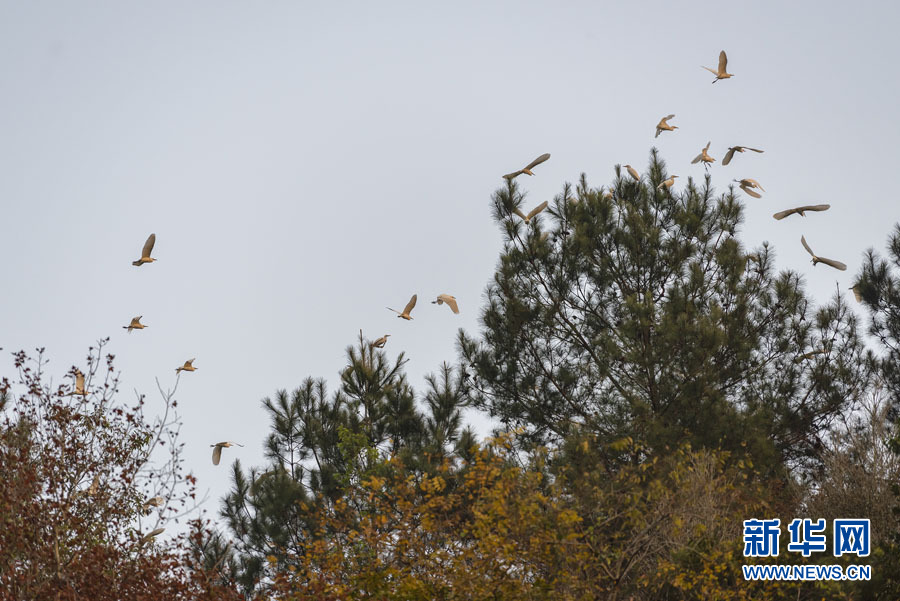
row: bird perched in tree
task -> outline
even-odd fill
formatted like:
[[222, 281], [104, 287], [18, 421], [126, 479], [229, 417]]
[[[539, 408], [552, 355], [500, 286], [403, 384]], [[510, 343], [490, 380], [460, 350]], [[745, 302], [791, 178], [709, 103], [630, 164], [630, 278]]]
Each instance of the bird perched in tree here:
[[195, 357], [185, 362], [183, 366], [176, 368], [176, 373], [180, 373], [182, 371], [187, 371], [192, 372], [197, 370], [192, 364], [195, 359]]
[[708, 154], [708, 150], [710, 146], [711, 142], [708, 142], [706, 146], [702, 149], [700, 154], [691, 161], [692, 165], [702, 161], [704, 163], [704, 167], [708, 168], [709, 164], [713, 163], [716, 159], [712, 157]]
[[830, 204], [821, 204], [819, 205], [808, 205], [794, 208], [778, 212], [773, 215], [773, 216], [777, 221], [794, 214], [798, 214], [801, 216], [805, 216], [805, 211], [824, 211], [830, 208]]
[[747, 194], [755, 198], [761, 198], [761, 195], [752, 188], [758, 188], [764, 192], [765, 192], [764, 188], [754, 179], [750, 178], [745, 178], [738, 180], [736, 179], [732, 181], [739, 183], [739, 187]]
[[145, 512], [149, 511], [150, 507], [160, 507], [164, 504], [164, 500], [161, 496], [157, 496], [150, 499], [144, 503], [142, 507], [142, 511]]
[[545, 153], [536, 158], [523, 169], [510, 173], [503, 176], [504, 179], [511, 180], [522, 174], [526, 174], [532, 176], [535, 174], [531, 170], [538, 165], [548, 160], [550, 157], [550, 153]]
[[150, 263], [156, 261], [156, 259], [150, 256], [156, 240], [155, 233], [152, 233], [147, 239], [143, 247], [141, 258], [131, 263], [135, 266], [140, 266], [146, 263]]
[[228, 448], [232, 446], [236, 446], [243, 447], [241, 444], [230, 441], [220, 442], [210, 446], [214, 448], [212, 455], [212, 461], [214, 465], [218, 465], [220, 461], [222, 450], [224, 448]]
[[129, 334], [133, 329], [143, 329], [148, 326], [139, 322], [142, 316], [138, 316], [133, 318], [128, 326], [123, 326], [123, 328], [128, 330]]
[[75, 370], [75, 390], [68, 395], [81, 395], [83, 396], [87, 394], [84, 388], [85, 384], [85, 375], [79, 370]]
[[623, 166], [635, 181], [640, 181], [640, 176], [637, 170], [635, 169], [630, 165], [627, 164]]
[[820, 262], [842, 271], [846, 271], [847, 267], [844, 263], [838, 261], [820, 257], [815, 255], [807, 243], [804, 236], [801, 236], [801, 242], [803, 246], [812, 257], [812, 262], [814, 266]]
[[707, 67], [702, 67], [717, 76], [712, 83], [714, 83], [721, 79], [726, 79], [732, 77], [733, 75], [726, 72], [727, 66], [727, 56], [724, 50], [722, 50], [719, 55], [719, 61], [717, 70]]
[[398, 317], [407, 320], [412, 320], [410, 313], [415, 306], [417, 301], [417, 295], [414, 293], [402, 312], [396, 310], [389, 307], [386, 307], [390, 310], [398, 314]]
[[738, 146], [733, 147], [729, 147], [722, 161], [722, 165], [728, 165], [731, 161], [736, 151], [737, 152], [742, 153], [748, 150], [758, 153], [763, 153], [763, 150], [748, 147]]
[[527, 215], [522, 213], [520, 209], [516, 208], [512, 211], [518, 216], [523, 219], [526, 224], [530, 223], [530, 220], [535, 216], [542, 211], [547, 208], [549, 202], [545, 201], [539, 205], [531, 210]]
[[456, 300], [454, 296], [447, 294], [440, 294], [435, 301], [432, 301], [432, 304], [439, 304], [437, 305], [447, 304], [451, 310], [455, 314], [459, 313], [458, 305]]
[[794, 363], [799, 363], [805, 360], [808, 360], [818, 355], [827, 353], [827, 351], [823, 349], [819, 349], [812, 351], [799, 356], [794, 359]]
[[852, 291], [857, 302], [862, 302], [862, 296], [860, 290], [859, 283], [853, 285], [850, 289]]
[[146, 543], [165, 531], [165, 528], [160, 527], [152, 531], [141, 538], [141, 544]]
[[95, 496], [99, 491], [100, 479], [100, 475], [96, 474], [93, 479], [91, 484], [87, 490], [87, 494], [91, 496]]
[[387, 341], [387, 338], [391, 335], [386, 334], [381, 337], [375, 340], [374, 342], [370, 343], [370, 348], [378, 348], [380, 349], [384, 347]]
[[661, 189], [664, 187], [669, 190], [674, 184], [674, 179], [680, 176], [675, 175], [671, 175], [669, 178], [660, 183], [657, 187], [657, 189]]
[[675, 117], [675, 114], [670, 114], [661, 119], [656, 127], [655, 137], [658, 137], [662, 131], [673, 131], [679, 127], [668, 124], [668, 120], [669, 120]]

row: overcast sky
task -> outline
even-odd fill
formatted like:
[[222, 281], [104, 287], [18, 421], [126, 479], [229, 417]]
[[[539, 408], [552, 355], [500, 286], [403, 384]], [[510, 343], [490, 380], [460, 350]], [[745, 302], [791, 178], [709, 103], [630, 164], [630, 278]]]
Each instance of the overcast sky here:
[[[768, 190], [761, 200], [749, 198], [742, 239], [749, 248], [771, 241], [780, 267], [801, 272], [819, 301], [851, 285], [867, 247], [881, 248], [900, 213], [892, 187], [898, 163], [898, 3], [798, 2], [695, 3], [653, 2], [212, 2], [0, 2], [0, 348], [0, 375], [12, 375], [8, 351], [46, 346], [56, 382], [101, 337], [110, 336], [128, 402], [137, 388], [158, 404], [154, 378], [174, 385], [174, 368], [193, 356], [199, 371], [183, 376], [178, 390], [188, 468], [211, 495], [210, 512], [229, 488], [231, 459], [258, 466], [269, 424], [259, 401], [279, 389], [296, 387], [308, 375], [327, 378], [333, 389], [360, 327], [370, 339], [391, 332], [387, 352], [407, 351], [410, 382], [422, 391], [424, 375], [456, 359], [456, 329], [477, 332], [482, 296], [500, 254], [502, 235], [492, 220], [490, 197], [506, 174], [545, 152], [553, 153], [534, 178], [520, 177], [530, 206], [551, 198], [585, 171], [592, 186], [610, 183], [615, 163], [629, 163], [643, 171], [655, 143], [681, 186], [704, 170], [690, 161], [708, 141], [718, 160], [735, 143], [766, 149], [710, 170], [718, 190], [733, 178], [754, 177]], [[829, 212], [775, 222], [771, 213], [806, 203], [831, 203]], [[812, 264], [798, 241], [803, 233], [816, 253], [848, 263], [845, 274]], [[714, 66], [723, 47], [735, 78], [715, 84], [701, 65]], [[221, 466], [211, 466], [209, 444], [228, 438], [248, 446], [226, 450]], [[131, 267], [150, 232], [156, 232], [155, 264]], [[384, 306], [402, 307], [413, 292], [420, 296], [412, 323], [397, 319]], [[457, 296], [462, 314], [426, 303], [442, 291]], [[679, 131], [653, 139], [655, 123], [670, 112]], [[140, 314], [149, 328], [127, 335], [122, 326]]]

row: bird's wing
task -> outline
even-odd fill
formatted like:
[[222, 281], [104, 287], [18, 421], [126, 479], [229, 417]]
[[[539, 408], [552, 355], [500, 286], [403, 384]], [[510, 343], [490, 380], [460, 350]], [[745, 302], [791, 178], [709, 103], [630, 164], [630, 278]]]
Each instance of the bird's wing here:
[[745, 193], [755, 198], [761, 198], [761, 195], [755, 191], [748, 187], [742, 185], [741, 188]]
[[512, 212], [517, 215], [524, 220], [528, 219], [526, 215], [522, 213], [520, 209], [516, 208]]
[[736, 150], [736, 147], [732, 147], [734, 148], [729, 148], [724, 157], [723, 156], [722, 164], [727, 166], [730, 162]]
[[222, 449], [221, 445], [217, 444], [214, 448], [212, 455], [212, 461], [214, 465], [218, 465], [220, 461]]
[[147, 534], [142, 538], [142, 542], [146, 542], [150, 540], [160, 534], [166, 530], [164, 528], [160, 527]]
[[800, 207], [796, 210], [803, 211], [824, 211], [830, 208], [830, 204], [822, 204], [818, 205], [809, 205]]
[[[674, 118], [675, 116], [675, 114], [669, 114], [661, 121], [666, 122], [670, 119]], [[665, 124], [668, 125], [668, 123]]]
[[702, 68], [706, 69], [707, 70], [713, 74], [718, 76], [718, 72], [715, 70], [711, 68], [703, 66]]
[[417, 301], [417, 296], [418, 295], [414, 294], [409, 301], [402, 312], [408, 315], [415, 306]]
[[725, 73], [727, 68], [727, 56], [724, 50], [720, 51], [718, 67], [720, 73]]
[[758, 149], [747, 147], [743, 147], [747, 150], [750, 150], [754, 152], [761, 153], [765, 152], [764, 151], [760, 149]]
[[847, 265], [839, 261], [823, 258], [819, 258], [819, 261], [825, 264], [842, 271], [846, 271]]
[[785, 210], [774, 214], [773, 216], [776, 220], [780, 220], [797, 212], [801, 209], [788, 209], [790, 210]]
[[662, 130], [657, 126], [655, 136], [653, 137], [657, 138], [658, 137]]
[[527, 220], [529, 220], [542, 211], [548, 207], [548, 201], [544, 201], [539, 205], [531, 210], [526, 217]]
[[442, 294], [437, 297], [449, 306], [453, 313], [458, 314], [459, 312], [458, 306], [455, 297], [447, 294]]
[[759, 188], [760, 190], [765, 191], [763, 187], [759, 184], [759, 182], [754, 179], [750, 178], [744, 178], [746, 179], [742, 180], [750, 183], [754, 186]]
[[142, 258], [149, 258], [154, 247], [156, 238], [153, 232], [148, 238], [145, 243], [142, 250]]
[[698, 155], [691, 161], [691, 164], [695, 164], [699, 162], [702, 158], [703, 157], [702, 153]]
[[705, 146], [703, 150], [706, 151], [708, 151], [711, 144], [711, 141], [708, 141], [707, 145]]
[[806, 250], [812, 257], [817, 258], [807, 243], [805, 239], [805, 236], [801, 236], [801, 242], [803, 246]]
[[626, 167], [629, 173], [634, 179], [638, 181], [640, 180], [640, 176], [636, 169], [635, 169], [629, 165], [629, 166]]
[[513, 179], [518, 176], [522, 174], [523, 173], [522, 169], [505, 175], [504, 174], [503, 178], [509, 180]]
[[527, 170], [531, 169], [534, 167], [546, 161], [550, 158], [550, 153], [544, 153], [535, 159], [524, 168]]

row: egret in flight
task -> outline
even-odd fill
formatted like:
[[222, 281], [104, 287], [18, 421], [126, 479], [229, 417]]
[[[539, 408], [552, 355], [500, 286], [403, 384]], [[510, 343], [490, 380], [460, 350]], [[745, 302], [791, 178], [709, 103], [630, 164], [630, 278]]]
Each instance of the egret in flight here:
[[539, 205], [531, 210], [527, 215], [522, 213], [520, 209], [516, 208], [513, 212], [521, 218], [523, 219], [526, 224], [530, 223], [530, 220], [535, 216], [542, 211], [547, 208], [549, 202], [545, 201]]
[[514, 172], [507, 174], [503, 176], [504, 179], [511, 180], [522, 174], [526, 174], [532, 176], [535, 174], [531, 170], [538, 165], [548, 160], [550, 157], [550, 153], [545, 153], [535, 159], [524, 168]]
[[214, 448], [212, 455], [212, 461], [214, 465], [218, 465], [220, 461], [222, 450], [224, 448], [228, 448], [235, 445], [240, 447], [244, 447], [241, 444], [230, 441], [220, 442], [210, 446]]
[[711, 142], [708, 142], [706, 146], [702, 149], [700, 154], [695, 157], [690, 163], [695, 164], [702, 161], [704, 163], [704, 167], [708, 169], [708, 166], [716, 160], [708, 154], [708, 150], [710, 146]]
[[745, 178], [738, 180], [736, 179], [732, 181], [739, 183], [739, 187], [747, 194], [755, 198], [761, 198], [761, 195], [752, 188], [758, 188], [764, 192], [765, 192], [764, 188], [754, 179], [750, 178]]
[[715, 70], [706, 66], [702, 67], [717, 76], [712, 83], [717, 83], [715, 82], [721, 79], [726, 79], [732, 77], [733, 75], [726, 72], [727, 66], [727, 56], [724, 50], [722, 50], [719, 55], [718, 70]]
[[679, 127], [668, 124], [668, 120], [669, 120], [675, 117], [675, 114], [670, 114], [661, 119], [656, 127], [655, 137], [658, 137], [662, 131], [673, 131]]
[[135, 266], [140, 266], [146, 263], [150, 263], [156, 261], [156, 259], [150, 256], [156, 240], [155, 233], [152, 233], [147, 239], [142, 250], [141, 258], [131, 263]]
[[128, 326], [123, 326], [123, 328], [128, 330], [129, 334], [133, 329], [143, 329], [148, 326], [139, 322], [142, 316], [138, 316], [133, 318]]
[[455, 297], [451, 295], [447, 294], [440, 294], [435, 301], [432, 301], [432, 304], [439, 304], [437, 305], [447, 304], [451, 310], [455, 314], [459, 313], [458, 305]]
[[805, 216], [805, 212], [810, 211], [824, 211], [829, 209], [831, 205], [825, 204], [821, 204], [819, 205], [808, 205], [794, 208], [778, 212], [773, 215], [773, 216], [777, 221], [794, 214], [798, 214], [801, 216]]
[[407, 320], [412, 320], [410, 313], [415, 306], [417, 301], [417, 296], [418, 295], [414, 294], [409, 301], [405, 307], [402, 312], [396, 310], [389, 307], [386, 307], [390, 310], [398, 314], [398, 317]]
[[763, 150], [748, 147], [738, 146], [733, 147], [729, 147], [722, 161], [722, 165], [728, 165], [736, 152], [742, 153], [748, 150], [758, 153], [763, 153]]
[[197, 370], [192, 364], [195, 359], [195, 357], [185, 362], [183, 366], [176, 368], [176, 373], [180, 373], [182, 371], [188, 371], [192, 372]]
[[844, 263], [838, 261], [825, 258], [815, 255], [807, 243], [804, 236], [801, 236], [801, 242], [803, 246], [812, 257], [812, 262], [814, 266], [820, 262], [842, 271], [846, 271], [847, 267]]

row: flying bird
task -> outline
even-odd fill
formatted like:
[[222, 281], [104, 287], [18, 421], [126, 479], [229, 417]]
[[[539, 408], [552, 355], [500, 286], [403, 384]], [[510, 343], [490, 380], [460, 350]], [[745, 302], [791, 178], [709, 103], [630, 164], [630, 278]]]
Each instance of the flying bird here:
[[414, 293], [402, 312], [396, 310], [389, 307], [386, 307], [390, 310], [398, 314], [398, 317], [407, 320], [412, 320], [410, 313], [415, 306], [417, 301], [417, 295]]
[[148, 326], [139, 322], [142, 316], [138, 316], [133, 318], [128, 326], [123, 326], [123, 328], [128, 330], [129, 334], [133, 329], [143, 329]]
[[528, 224], [532, 218], [542, 211], [547, 208], [549, 202], [545, 201], [539, 205], [532, 209], [527, 215], [522, 213], [520, 209], [516, 208], [513, 212], [524, 220], [525, 223]]
[[625, 167], [625, 168], [634, 180], [639, 181], [640, 181], [640, 176], [637, 170], [635, 169], [630, 165], [627, 164], [623, 166]]
[[161, 533], [165, 531], [165, 528], [160, 527], [156, 529], [145, 535], [141, 539], [141, 544], [145, 543], [151, 540]]
[[773, 216], [777, 221], [794, 214], [798, 214], [801, 216], [805, 216], [805, 211], [824, 211], [830, 208], [830, 205], [826, 204], [822, 204], [818, 205], [808, 205], [794, 208], [778, 212], [773, 215]]
[[143, 512], [147, 512], [150, 507], [160, 507], [164, 504], [164, 500], [161, 496], [157, 496], [150, 499], [143, 504], [142, 509]]
[[708, 142], [706, 146], [702, 149], [700, 154], [691, 161], [692, 165], [702, 161], [704, 163], [704, 167], [708, 168], [709, 164], [713, 163], [716, 159], [712, 157], [708, 154], [708, 150], [710, 146], [711, 142]]
[[814, 266], [820, 262], [842, 271], [846, 271], [847, 267], [844, 263], [815, 255], [807, 243], [804, 236], [801, 236], [801, 242], [803, 246], [812, 257], [813, 257], [812, 262]]
[[374, 342], [370, 343], [370, 348], [379, 348], [379, 349], [384, 347], [387, 341], [387, 338], [391, 335], [386, 334], [381, 337], [375, 340]]
[[667, 179], [660, 183], [657, 187], [657, 189], [661, 189], [664, 187], [669, 190], [674, 184], [674, 180], [679, 176], [673, 175]]
[[156, 259], [150, 256], [156, 240], [155, 233], [152, 233], [147, 239], [143, 247], [141, 258], [131, 263], [135, 266], [140, 266], [146, 263], [150, 263], [156, 261]]
[[195, 359], [195, 357], [185, 362], [183, 366], [176, 368], [176, 373], [180, 373], [182, 371], [188, 371], [192, 372], [197, 370], [192, 364]]
[[523, 169], [510, 173], [503, 176], [504, 179], [511, 180], [522, 174], [526, 174], [532, 176], [535, 174], [531, 170], [538, 165], [548, 160], [550, 157], [550, 153], [545, 153], [536, 158]]
[[671, 114], [661, 119], [656, 127], [655, 137], [658, 137], [662, 131], [673, 131], [679, 127], [668, 124], [668, 120], [669, 120], [675, 117], [675, 114]]
[[69, 394], [69, 396], [76, 395], [81, 395], [83, 396], [87, 394], [84, 388], [85, 382], [85, 376], [80, 370], [76, 370], [75, 375], [75, 390]]
[[707, 67], [702, 67], [717, 76], [712, 83], [714, 83], [721, 79], [726, 79], [732, 77], [733, 75], [726, 72], [727, 66], [727, 56], [724, 50], [722, 50], [719, 55], [718, 69], [717, 70]]
[[763, 153], [763, 150], [748, 147], [738, 146], [733, 147], [729, 147], [722, 161], [722, 165], [728, 165], [736, 152], [742, 153], [748, 150], [758, 153]]
[[736, 179], [732, 181], [739, 183], [739, 187], [747, 194], [755, 198], [761, 198], [761, 195], [752, 188], [758, 188], [764, 192], [765, 192], [764, 188], [754, 179], [750, 178], [745, 178], [738, 180]]
[[446, 303], [454, 314], [458, 314], [459, 312], [458, 305], [455, 297], [451, 295], [447, 294], [440, 294], [435, 301], [432, 301], [432, 304], [436, 304], [441, 305]]
[[215, 448], [212, 454], [212, 461], [214, 465], [218, 465], [220, 461], [222, 450], [224, 448], [228, 448], [235, 445], [240, 447], [244, 447], [241, 444], [230, 441], [220, 442], [210, 446]]

